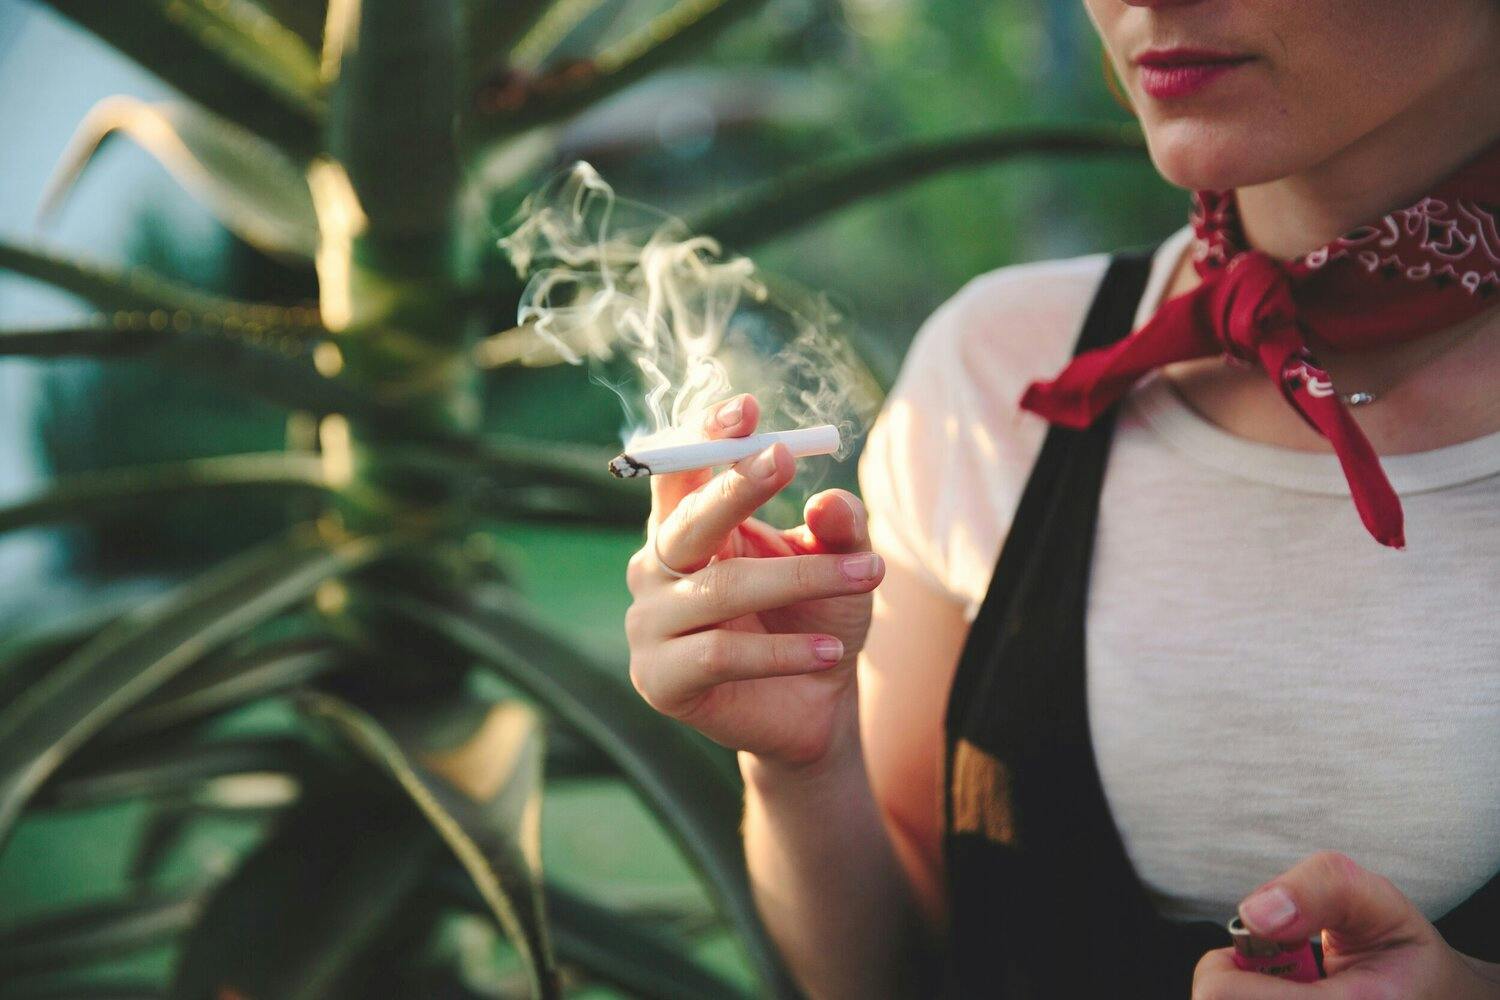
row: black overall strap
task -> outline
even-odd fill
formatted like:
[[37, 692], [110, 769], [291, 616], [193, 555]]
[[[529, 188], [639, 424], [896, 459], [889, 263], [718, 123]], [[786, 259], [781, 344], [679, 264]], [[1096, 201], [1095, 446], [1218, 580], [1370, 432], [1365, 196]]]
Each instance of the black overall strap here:
[[[988, 591], [960, 659], [947, 708], [944, 847], [950, 900], [950, 992], [957, 997], [995, 997], [1007, 1000], [1059, 997], [1187, 997], [1193, 965], [1205, 950], [1229, 943], [1222, 926], [1172, 924], [1159, 917], [1134, 872], [1110, 813], [1093, 755], [1087, 716], [1084, 659], [1084, 618], [1100, 491], [1117, 412], [1114, 407], [1085, 431], [1051, 427], [1017, 509]], [[1105, 345], [1127, 335], [1149, 273], [1150, 254], [1118, 255], [1111, 263], [1081, 330], [1077, 351]]]
[[[1100, 497], [1118, 406], [1085, 431], [1050, 427], [1004, 543], [992, 581], [958, 664], [945, 718], [944, 850], [950, 905], [949, 994], [959, 998], [1187, 998], [1194, 968], [1205, 951], [1227, 945], [1228, 937], [1220, 924], [1168, 922], [1157, 911], [1129, 860], [1108, 805], [1093, 753], [1087, 715], [1085, 616]], [[1078, 353], [1127, 336], [1150, 270], [1149, 254], [1116, 256], [1103, 279], [1078, 339]], [[1500, 961], [1500, 880], [1498, 876], [1435, 925], [1458, 951], [1491, 962]]]

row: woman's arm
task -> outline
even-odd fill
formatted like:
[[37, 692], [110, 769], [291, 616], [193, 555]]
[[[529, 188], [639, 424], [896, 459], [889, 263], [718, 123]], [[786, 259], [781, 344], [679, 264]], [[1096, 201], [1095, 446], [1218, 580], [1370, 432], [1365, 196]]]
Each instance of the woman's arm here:
[[812, 998], [928, 997], [939, 975], [936, 944], [944, 908], [939, 868], [942, 710], [966, 627], [959, 607], [895, 563], [888, 563], [886, 577], [876, 596], [873, 624], [859, 663], [859, 700], [840, 716], [833, 749], [816, 765], [798, 767], [770, 764], [744, 751], [739, 756], [747, 788], [744, 836], [751, 879], [762, 916], [800, 983]]

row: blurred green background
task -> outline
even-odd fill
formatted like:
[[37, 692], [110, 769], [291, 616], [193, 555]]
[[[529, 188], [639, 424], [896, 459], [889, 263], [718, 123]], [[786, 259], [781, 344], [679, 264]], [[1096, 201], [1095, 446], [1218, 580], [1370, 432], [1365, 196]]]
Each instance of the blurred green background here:
[[[1097, 41], [1079, 3], [1053, 0], [769, 0], [700, 51], [570, 118], [535, 173], [587, 158], [621, 194], [690, 218], [768, 178], [836, 155], [1016, 125], [1128, 121], [1105, 87]], [[1075, 161], [1039, 157], [959, 169], [837, 211], [752, 249], [758, 265], [828, 293], [862, 332], [875, 373], [889, 381], [912, 334], [934, 307], [974, 275], [1014, 262], [1109, 250], [1156, 241], [1181, 223], [1187, 201], [1138, 154]], [[314, 301], [318, 291], [310, 273], [267, 256], [230, 234], [154, 160], [127, 141], [109, 144], [57, 214], [40, 226], [35, 218], [48, 178], [78, 123], [99, 100], [118, 93], [156, 101], [174, 96], [171, 87], [43, 5], [0, 0], [0, 237], [121, 265], [133, 262], [235, 298]], [[0, 505], [27, 497], [58, 476], [99, 469], [279, 448], [288, 438], [284, 412], [213, 382], [141, 360], [0, 360]], [[79, 616], [115, 612], [278, 529], [279, 516], [214, 500], [176, 505], [168, 515], [0, 534], [0, 648]], [[706, 908], [702, 888], [650, 814], [615, 783], [581, 781], [547, 789], [542, 850], [550, 872], [620, 906]], [[150, 811], [139, 803], [29, 813], [0, 857], [0, 929], [126, 892]], [[624, 562], [641, 538], [639, 529], [526, 524], [491, 533], [493, 551], [544, 618], [578, 645], [609, 662], [623, 662]], [[513, 434], [607, 446], [618, 442], [618, 402], [573, 368], [497, 372], [483, 425]], [[262, 828], [209, 813], [198, 817], [159, 866], [163, 885], [232, 869]], [[581, 57], [660, 12], [667, 0], [563, 2], [547, 61]], [[62, 323], [87, 314], [71, 297], [0, 271], [0, 329]], [[94, 965], [146, 983], [169, 976], [175, 945], [163, 938]], [[748, 986], [742, 959], [724, 933], [708, 926], [694, 936], [696, 953], [722, 974]], [[492, 923], [451, 921], [445, 948], [501, 952]], [[276, 727], [276, 707], [264, 706], [236, 725]], [[576, 995], [621, 995], [599, 986]]]

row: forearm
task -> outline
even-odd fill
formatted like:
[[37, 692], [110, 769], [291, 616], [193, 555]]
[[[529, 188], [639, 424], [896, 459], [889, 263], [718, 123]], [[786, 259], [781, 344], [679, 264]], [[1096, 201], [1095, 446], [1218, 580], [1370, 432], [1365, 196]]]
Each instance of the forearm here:
[[935, 963], [933, 947], [882, 822], [859, 749], [857, 708], [851, 702], [847, 718], [839, 719], [835, 746], [843, 747], [817, 768], [789, 769], [769, 764], [743, 752], [738, 756], [746, 782], [745, 846], [751, 881], [760, 913], [798, 982], [814, 1000], [931, 996]]

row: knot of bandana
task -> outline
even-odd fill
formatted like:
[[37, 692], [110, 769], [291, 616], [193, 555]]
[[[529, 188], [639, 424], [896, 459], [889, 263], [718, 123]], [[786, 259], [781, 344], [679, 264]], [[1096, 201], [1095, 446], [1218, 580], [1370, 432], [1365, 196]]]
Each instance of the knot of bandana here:
[[1213, 332], [1227, 354], [1247, 363], [1260, 362], [1262, 343], [1278, 340], [1296, 324], [1296, 310], [1290, 278], [1279, 262], [1258, 250], [1235, 255], [1208, 292]]

